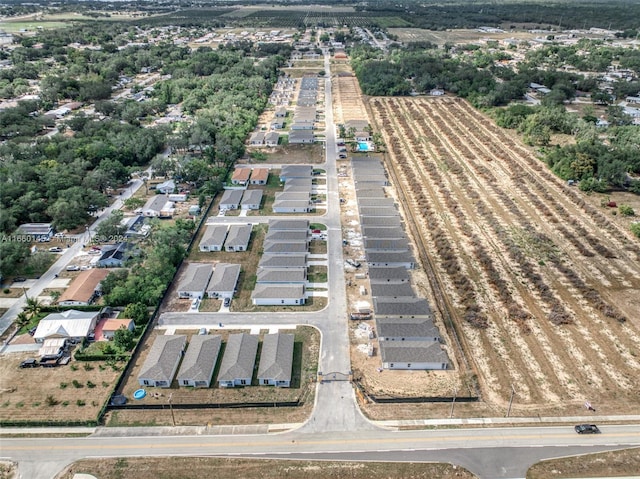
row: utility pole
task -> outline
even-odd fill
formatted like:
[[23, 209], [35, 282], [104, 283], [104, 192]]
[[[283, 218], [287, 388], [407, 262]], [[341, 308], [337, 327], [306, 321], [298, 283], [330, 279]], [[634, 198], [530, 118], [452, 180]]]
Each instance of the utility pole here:
[[506, 417], [509, 417], [510, 415], [511, 410], [514, 397], [515, 393], [515, 390], [513, 385], [511, 385], [511, 394], [508, 407], [507, 414], [506, 412]]
[[450, 417], [451, 418], [453, 417], [454, 411], [455, 402], [457, 395], [457, 390], [455, 386], [454, 389], [454, 393], [451, 406]]
[[175, 418], [172, 406], [172, 394], [174, 393], [170, 393], [168, 398], [168, 402], [171, 414], [172, 419], [172, 423], [175, 428], [176, 425]]

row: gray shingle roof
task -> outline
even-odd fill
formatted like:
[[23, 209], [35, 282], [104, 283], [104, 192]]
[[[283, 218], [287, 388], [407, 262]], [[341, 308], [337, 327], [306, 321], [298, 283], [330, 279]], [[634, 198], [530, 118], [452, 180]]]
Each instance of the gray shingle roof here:
[[301, 219], [270, 219], [268, 225], [269, 231], [280, 230], [302, 230], [307, 231], [309, 228], [309, 220]]
[[430, 341], [425, 342], [419, 341], [381, 341], [380, 346], [381, 357], [383, 363], [419, 363], [423, 362], [438, 363], [449, 363], [449, 358], [438, 342]]
[[401, 266], [395, 267], [369, 267], [368, 270], [369, 278], [371, 283], [381, 282], [382, 283], [387, 282], [387, 280], [402, 281], [409, 281], [409, 275], [407, 269]]
[[255, 288], [251, 296], [254, 299], [299, 299], [304, 298], [304, 286], [299, 284], [277, 285], [258, 283]]
[[413, 263], [414, 259], [411, 253], [407, 251], [403, 252], [381, 251], [372, 251], [366, 250], [365, 254], [367, 262], [372, 263], [398, 264], [405, 263]]
[[242, 197], [241, 204], [243, 205], [247, 204], [251, 205], [260, 204], [262, 200], [263, 194], [263, 190], [257, 189], [251, 190], [246, 190]]
[[264, 254], [259, 263], [259, 267], [291, 268], [302, 267], [306, 267], [306, 255], [302, 254]]
[[294, 334], [279, 334], [268, 334], [264, 336], [258, 372], [258, 378], [265, 379], [273, 379], [279, 381], [291, 381], [294, 346]]
[[376, 198], [378, 197], [370, 198], [363, 198], [357, 198], [358, 205], [361, 207], [396, 207], [396, 204], [393, 198]]
[[306, 280], [306, 268], [258, 268], [257, 275], [257, 283], [304, 283]]
[[376, 318], [377, 337], [382, 338], [440, 338], [440, 334], [439, 330], [434, 324], [431, 318], [422, 317], [418, 318], [403, 318], [392, 317], [388, 318]]
[[401, 221], [400, 216], [368, 216], [360, 215], [360, 221], [361, 225], [370, 226], [401, 226]]
[[283, 165], [280, 174], [281, 177], [291, 178], [296, 177], [311, 177], [313, 168], [312, 165]]
[[400, 226], [362, 226], [361, 229], [363, 237], [370, 238], [380, 239], [384, 239], [407, 238], [403, 230]]
[[408, 251], [409, 247], [408, 240], [405, 238], [370, 238], [368, 237], [364, 239], [364, 246], [366, 250], [378, 250], [401, 251]]
[[245, 333], [229, 334], [224, 354], [218, 375], [218, 381], [232, 381], [236, 379], [249, 378], [253, 377], [253, 371], [255, 363], [258, 345], [258, 336]]
[[390, 316], [400, 317], [415, 316], [432, 316], [431, 309], [426, 299], [420, 298], [409, 298], [373, 297], [374, 311], [377, 317]]
[[284, 242], [293, 241], [306, 241], [308, 238], [308, 230], [291, 231], [275, 230], [273, 231], [268, 231], [265, 236], [264, 241], [286, 241]]
[[414, 291], [409, 283], [371, 283], [371, 297], [414, 297], [416, 296]]
[[201, 241], [200, 246], [222, 245], [227, 235], [228, 227], [227, 225], [208, 225], [204, 233]]
[[213, 336], [209, 335], [195, 335], [192, 336], [177, 375], [177, 380], [181, 382], [185, 380], [200, 381], [210, 381], [212, 376], [221, 347], [221, 336], [217, 335]]
[[361, 215], [370, 216], [398, 216], [399, 214], [398, 210], [393, 206], [381, 206], [377, 207], [367, 206], [362, 206], [358, 209]]
[[240, 203], [243, 194], [243, 190], [231, 190], [229, 189], [224, 191], [219, 204], [222, 205], [228, 205], [226, 204], [236, 205]]
[[304, 240], [295, 242], [271, 241], [265, 241], [263, 245], [263, 250], [265, 254], [272, 254], [274, 253], [287, 254], [304, 253], [308, 251], [308, 243]]
[[374, 184], [368, 183], [362, 183], [357, 185], [356, 186], [356, 194], [357, 198], [385, 198], [386, 195], [382, 186]]
[[220, 293], [232, 291], [235, 289], [241, 269], [241, 265], [237, 264], [218, 263], [215, 268], [207, 287], [207, 292], [220, 292]]
[[252, 228], [250, 225], [231, 225], [225, 243], [225, 247], [230, 246], [243, 246], [248, 244]]
[[186, 335], [159, 335], [155, 340], [149, 351], [138, 376], [139, 379], [147, 379], [157, 381], [164, 381], [171, 382], [173, 378], [170, 377], [175, 367], [181, 356], [181, 353], [186, 343]]
[[204, 291], [209, 281], [213, 270], [213, 265], [206, 263], [189, 263], [178, 288], [179, 291]]

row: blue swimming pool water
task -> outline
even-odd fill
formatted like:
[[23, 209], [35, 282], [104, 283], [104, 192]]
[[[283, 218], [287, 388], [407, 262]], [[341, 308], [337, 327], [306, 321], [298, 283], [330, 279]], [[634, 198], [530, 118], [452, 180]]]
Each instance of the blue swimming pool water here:
[[358, 146], [359, 151], [368, 151], [369, 149], [369, 144], [366, 142], [360, 142], [359, 141]]

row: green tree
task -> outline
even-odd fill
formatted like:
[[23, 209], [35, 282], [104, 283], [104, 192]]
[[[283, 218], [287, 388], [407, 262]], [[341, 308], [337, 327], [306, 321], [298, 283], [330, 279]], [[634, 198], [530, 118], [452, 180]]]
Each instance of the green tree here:
[[133, 332], [125, 328], [120, 328], [114, 332], [114, 345], [118, 348], [123, 351], [129, 351], [133, 348], [134, 344], [134, 337]]
[[640, 238], [640, 222], [635, 222], [630, 225], [630, 229], [635, 236], [639, 238]]
[[127, 228], [121, 224], [125, 214], [119, 210], [115, 210], [95, 228], [96, 239], [101, 242], [107, 242], [112, 240], [112, 238], [122, 236]]
[[5, 242], [0, 242], [0, 274], [4, 278], [15, 273], [19, 265], [25, 261], [29, 257], [30, 253], [28, 244], [23, 242], [13, 242], [9, 241]]
[[143, 325], [147, 323], [149, 319], [149, 314], [147, 306], [141, 303], [133, 303], [127, 305], [124, 310], [123, 315], [127, 318], [132, 319], [136, 325]]

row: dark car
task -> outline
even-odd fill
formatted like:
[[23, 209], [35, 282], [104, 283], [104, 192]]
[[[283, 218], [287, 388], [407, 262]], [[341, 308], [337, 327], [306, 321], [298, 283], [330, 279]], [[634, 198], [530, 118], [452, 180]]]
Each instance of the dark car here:
[[34, 368], [39, 366], [39, 365], [36, 359], [30, 358], [25, 360], [20, 363], [20, 368]]
[[21, 276], [16, 276], [18, 277], [14, 277], [13, 282], [22, 282], [26, 281], [26, 278]]
[[601, 432], [597, 426], [593, 424], [583, 424], [579, 425], [576, 425], [574, 429], [579, 434], [597, 434]]
[[224, 298], [223, 305], [225, 307], [229, 307], [231, 302], [231, 298]]

